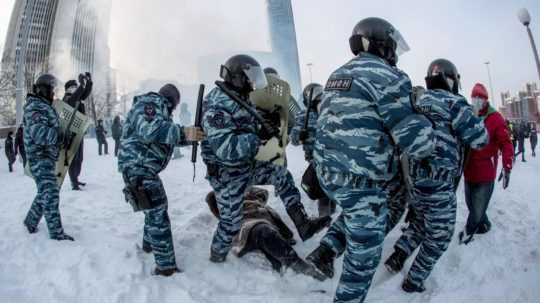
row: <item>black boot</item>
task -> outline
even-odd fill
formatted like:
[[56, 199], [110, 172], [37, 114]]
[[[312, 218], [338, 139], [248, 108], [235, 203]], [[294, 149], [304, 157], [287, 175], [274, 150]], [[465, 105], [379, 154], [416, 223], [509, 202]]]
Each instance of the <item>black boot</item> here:
[[333, 201], [328, 198], [323, 198], [318, 200], [318, 209], [319, 217], [321, 217], [330, 216], [334, 214], [336, 209], [336, 202]]
[[212, 250], [211, 249], [210, 259], [209, 257], [210, 262], [215, 263], [224, 263], [226, 260], [226, 255], [221, 255], [217, 253], [216, 253]]
[[402, 285], [402, 288], [405, 292], [410, 293], [416, 292], [421, 293], [425, 291], [426, 290], [424, 286], [422, 285], [416, 285], [409, 281], [409, 279], [405, 279], [405, 280]]
[[144, 240], [143, 239], [142, 246], [142, 250], [146, 253], [152, 253], [152, 248], [150, 243]]
[[154, 271], [154, 275], [158, 275], [166, 277], [169, 277], [176, 273], [181, 273], [182, 271], [176, 267], [174, 268], [166, 269], [162, 270], [158, 268], [155, 268]]
[[319, 270], [328, 278], [333, 278], [334, 274], [334, 262], [336, 255], [333, 250], [325, 245], [321, 244], [314, 251], [310, 253], [306, 259], [306, 261], [312, 264]]
[[25, 226], [28, 232], [31, 234], [37, 233], [38, 230], [37, 227], [32, 226], [25, 220], [23, 223]]
[[294, 223], [302, 240], [305, 241], [309, 239], [319, 232], [324, 228], [329, 226], [331, 222], [331, 217], [327, 216], [319, 218], [309, 218], [306, 213], [304, 208], [302, 204], [297, 204], [286, 209], [288, 214]]
[[395, 274], [399, 272], [403, 269], [405, 261], [407, 260], [408, 255], [401, 249], [396, 247], [394, 253], [386, 260], [385, 265], [385, 266], [390, 273]]
[[51, 239], [59, 241], [74, 241], [74, 238], [71, 236], [67, 234], [63, 233], [64, 234], [61, 234], [57, 236], [51, 238]]
[[326, 275], [321, 272], [313, 265], [308, 263], [301, 259], [298, 259], [298, 261], [294, 262], [290, 267], [295, 273], [304, 275], [309, 276], [319, 281], [323, 281], [327, 278]]

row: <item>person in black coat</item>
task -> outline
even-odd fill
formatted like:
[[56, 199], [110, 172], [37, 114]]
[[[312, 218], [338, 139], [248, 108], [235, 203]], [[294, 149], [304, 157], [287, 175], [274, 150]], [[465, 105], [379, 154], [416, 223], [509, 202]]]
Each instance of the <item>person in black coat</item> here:
[[[79, 83], [74, 80], [69, 80], [65, 85], [65, 94], [63, 100], [72, 107], [76, 107], [79, 112], [86, 115], [86, 109], [84, 101], [88, 99], [92, 91], [93, 84], [91, 74], [89, 73], [79, 75]], [[80, 186], [85, 186], [86, 184], [80, 181], [79, 178], [82, 168], [84, 144], [84, 140], [82, 140], [78, 150], [73, 159], [69, 167], [69, 175], [73, 190], [81, 190]]]
[[527, 124], [524, 123], [526, 122], [522, 122], [516, 125], [516, 127], [517, 131], [516, 136], [518, 144], [518, 153], [514, 155], [516, 159], [521, 153], [522, 157], [522, 162], [526, 162], [525, 157], [525, 140], [528, 136], [528, 129]]
[[13, 133], [14, 132], [10, 131], [5, 141], [5, 153], [8, 160], [8, 162], [9, 172], [13, 172], [13, 164], [16, 160], [16, 153], [14, 147], [13, 137]]
[[111, 126], [112, 137], [115, 141], [114, 154], [116, 158], [118, 155], [119, 150], [120, 146], [120, 140], [122, 133], [122, 126], [121, 121], [119, 116], [116, 116], [113, 121], [112, 128]]
[[530, 140], [532, 155], [534, 158], [536, 155], [535, 151], [537, 144], [537, 127], [535, 122], [531, 122], [530, 127]]
[[96, 136], [98, 143], [98, 153], [101, 157], [102, 153], [102, 148], [104, 145], [104, 151], [105, 155], [108, 155], [108, 144], [106, 138], [107, 131], [105, 129], [103, 125], [103, 120], [99, 118], [98, 122], [97, 120], [98, 124], [96, 127]]
[[16, 132], [15, 139], [15, 154], [19, 154], [22, 159], [24, 168], [26, 165], [26, 154], [24, 145], [23, 132], [23, 128], [22, 123], [17, 130]]

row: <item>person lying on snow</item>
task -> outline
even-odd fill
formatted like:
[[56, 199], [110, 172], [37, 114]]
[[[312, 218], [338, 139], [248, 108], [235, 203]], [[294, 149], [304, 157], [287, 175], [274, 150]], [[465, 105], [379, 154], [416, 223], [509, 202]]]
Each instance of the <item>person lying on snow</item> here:
[[[232, 252], [240, 258], [250, 252], [261, 251], [270, 262], [273, 269], [281, 273], [285, 268], [291, 268], [295, 273], [307, 275], [321, 281], [326, 279], [325, 275], [320, 272], [313, 266], [300, 258], [292, 246], [296, 243], [293, 237], [293, 233], [282, 220], [277, 212], [267, 205], [268, 198], [269, 194], [267, 190], [260, 188], [252, 187], [245, 192], [243, 206], [243, 217], [240, 231], [233, 240]], [[219, 219], [219, 213], [215, 193], [212, 191], [207, 195], [206, 200], [210, 210], [215, 217]]]

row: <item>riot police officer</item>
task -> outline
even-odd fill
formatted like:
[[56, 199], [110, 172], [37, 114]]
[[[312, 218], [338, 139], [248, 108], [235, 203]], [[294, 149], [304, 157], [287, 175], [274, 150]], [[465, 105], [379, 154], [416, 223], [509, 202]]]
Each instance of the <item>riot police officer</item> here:
[[202, 157], [208, 169], [208, 179], [215, 192], [220, 215], [219, 224], [212, 240], [210, 261], [215, 262], [224, 262], [231, 247], [232, 238], [240, 231], [242, 219], [242, 202], [245, 191], [251, 185], [274, 185], [277, 194], [282, 200], [302, 239], [307, 240], [331, 222], [329, 217], [313, 219], [308, 217], [301, 202], [300, 194], [289, 171], [284, 167], [268, 162], [259, 161], [255, 159], [260, 146], [277, 135], [278, 131], [270, 126], [256, 113], [255, 105], [249, 101], [249, 94], [256, 89], [264, 88], [267, 84], [266, 77], [258, 62], [248, 55], [238, 55], [230, 58], [221, 68], [220, 76], [225, 82], [215, 82], [218, 86], [207, 95], [204, 102], [203, 128], [207, 137], [202, 143]]

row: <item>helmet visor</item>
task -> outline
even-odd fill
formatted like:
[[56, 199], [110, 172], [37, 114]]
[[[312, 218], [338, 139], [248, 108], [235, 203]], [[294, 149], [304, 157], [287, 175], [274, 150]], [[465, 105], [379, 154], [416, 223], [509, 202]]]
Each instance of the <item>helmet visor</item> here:
[[399, 57], [400, 56], [404, 54], [409, 51], [410, 51], [410, 48], [408, 44], [401, 34], [397, 29], [393, 29], [395, 30], [390, 34], [390, 36], [394, 41], [396, 44], [396, 53]]
[[252, 86], [253, 90], [256, 90], [265, 88], [268, 84], [266, 77], [266, 76], [260, 66], [247, 65], [243, 70], [249, 81], [251, 86]]
[[311, 99], [312, 101], [322, 97], [323, 91], [323, 90], [322, 86], [316, 85], [318, 86], [313, 87], [312, 91], [311, 95], [312, 93]]

